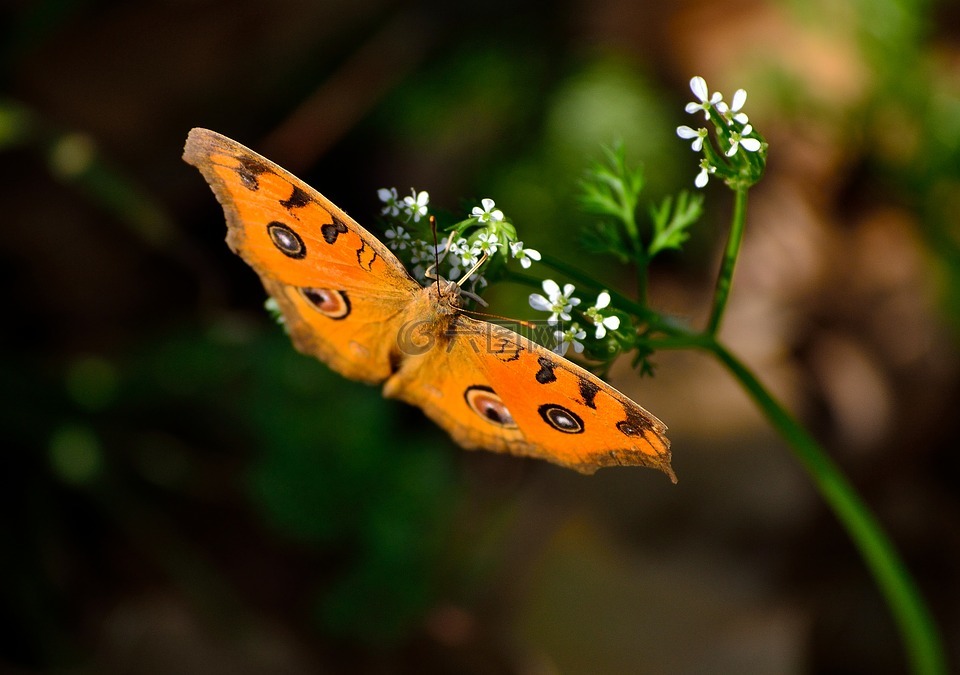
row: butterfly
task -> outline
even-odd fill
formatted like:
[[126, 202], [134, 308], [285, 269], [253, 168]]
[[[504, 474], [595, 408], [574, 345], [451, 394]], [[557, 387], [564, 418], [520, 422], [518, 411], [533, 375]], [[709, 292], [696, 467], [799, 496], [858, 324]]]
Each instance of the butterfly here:
[[382, 386], [384, 395], [418, 406], [461, 446], [539, 458], [589, 474], [604, 466], [637, 465], [660, 469], [676, 482], [664, 423], [585, 369], [510, 330], [464, 314], [460, 286], [441, 278], [424, 287], [412, 278], [389, 248], [313, 188], [272, 162], [226, 136], [198, 127], [189, 132], [182, 158], [200, 170], [226, 213], [228, 246], [257, 272], [268, 294], [275, 300], [296, 349], [315, 357], [345, 377]]

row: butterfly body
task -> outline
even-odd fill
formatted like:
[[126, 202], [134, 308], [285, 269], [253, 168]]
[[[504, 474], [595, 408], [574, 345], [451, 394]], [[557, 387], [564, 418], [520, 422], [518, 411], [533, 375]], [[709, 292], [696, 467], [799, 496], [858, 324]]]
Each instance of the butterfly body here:
[[259, 274], [267, 292], [276, 300], [294, 344], [301, 352], [317, 357], [345, 377], [383, 386], [384, 395], [418, 406], [462, 446], [542, 458], [588, 474], [609, 465], [642, 465], [662, 470], [675, 481], [665, 426], [656, 417], [584, 369], [506, 328], [471, 318], [462, 312], [459, 286], [442, 278], [422, 288], [387, 247], [319, 193], [278, 166], [232, 140], [206, 129], [193, 129], [188, 138], [183, 158], [202, 172], [224, 209], [228, 226], [227, 244]]

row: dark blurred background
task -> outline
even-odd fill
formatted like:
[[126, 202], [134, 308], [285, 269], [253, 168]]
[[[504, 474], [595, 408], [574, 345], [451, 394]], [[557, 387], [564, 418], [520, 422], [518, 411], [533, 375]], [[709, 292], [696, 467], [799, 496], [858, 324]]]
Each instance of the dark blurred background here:
[[[956, 3], [891, 0], [634, 3], [626, 0], [443, 3], [343, 2], [13, 0], [0, 8], [0, 257], [8, 296], [3, 330], [0, 477], [0, 665], [3, 672], [140, 673], [900, 673], [907, 665], [891, 616], [857, 553], [789, 451], [722, 369], [698, 353], [661, 353], [655, 378], [638, 379], [623, 362], [612, 382], [670, 425], [678, 486], [651, 470], [607, 469], [589, 478], [544, 463], [460, 450], [419, 414], [296, 353], [262, 308], [264, 294], [254, 273], [226, 249], [222, 212], [198, 172], [179, 159], [188, 129], [202, 125], [233, 137], [301, 176], [374, 230], [378, 187], [429, 189], [434, 204], [454, 211], [488, 195], [514, 219], [528, 244], [582, 266], [629, 294], [632, 273], [589, 261], [577, 249], [576, 182], [602, 145], [621, 138], [646, 169], [649, 200], [693, 184], [697, 158], [675, 135], [693, 74], [727, 95], [745, 86], [751, 120], [771, 143], [768, 177], [754, 190], [724, 338], [830, 449], [889, 531], [927, 599], [957, 662], [960, 628], [960, 500], [958, 496], [960, 269], [960, 12]], [[684, 253], [655, 266], [650, 297], [657, 308], [702, 322], [731, 202], [722, 185], [708, 186], [707, 215]], [[527, 289], [502, 284], [489, 297], [498, 313], [528, 317]]]

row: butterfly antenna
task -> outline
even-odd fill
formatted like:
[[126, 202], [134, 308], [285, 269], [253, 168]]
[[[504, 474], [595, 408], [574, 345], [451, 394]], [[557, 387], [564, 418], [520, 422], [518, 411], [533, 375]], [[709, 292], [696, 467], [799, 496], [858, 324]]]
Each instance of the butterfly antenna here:
[[437, 233], [436, 228], [435, 219], [432, 215], [430, 218], [431, 228], [435, 244], [435, 262], [428, 267], [424, 274], [426, 278], [432, 279], [436, 279], [437, 283], [438, 298], [442, 296], [440, 284], [440, 278], [438, 273], [439, 265], [445, 257], [451, 245], [455, 232], [451, 233], [443, 246], [443, 256], [440, 255], [440, 247], [437, 243]]
[[512, 323], [527, 329], [534, 330], [538, 327], [537, 323], [529, 321], [481, 311], [462, 308], [458, 311], [462, 313], [485, 319], [492, 319], [500, 321]]
[[439, 254], [439, 248], [437, 232], [436, 216], [430, 215], [429, 222], [434, 244], [435, 257], [434, 266], [437, 290], [439, 300], [441, 296], [441, 289], [439, 275], [439, 265], [440, 261]]
[[484, 264], [488, 257], [487, 253], [483, 252], [478, 260], [469, 271], [464, 274], [460, 280], [456, 282], [456, 285], [462, 289], [464, 283]]

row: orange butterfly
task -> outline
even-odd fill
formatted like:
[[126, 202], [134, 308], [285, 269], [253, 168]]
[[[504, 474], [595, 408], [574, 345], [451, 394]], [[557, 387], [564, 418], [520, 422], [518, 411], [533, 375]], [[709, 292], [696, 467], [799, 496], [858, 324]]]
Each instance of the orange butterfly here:
[[421, 288], [387, 247], [314, 189], [273, 163], [236, 142], [209, 130], [196, 128], [189, 133], [183, 158], [202, 172], [226, 214], [228, 245], [258, 273], [267, 291], [278, 303], [295, 346], [302, 352], [317, 357], [344, 376], [373, 384], [384, 383], [384, 395], [417, 405], [465, 448], [491, 450], [541, 458], [589, 474], [606, 465], [642, 465], [662, 470], [675, 482], [665, 425], [633, 401], [577, 365], [503, 327], [470, 318], [460, 311], [460, 286], [445, 280]]

